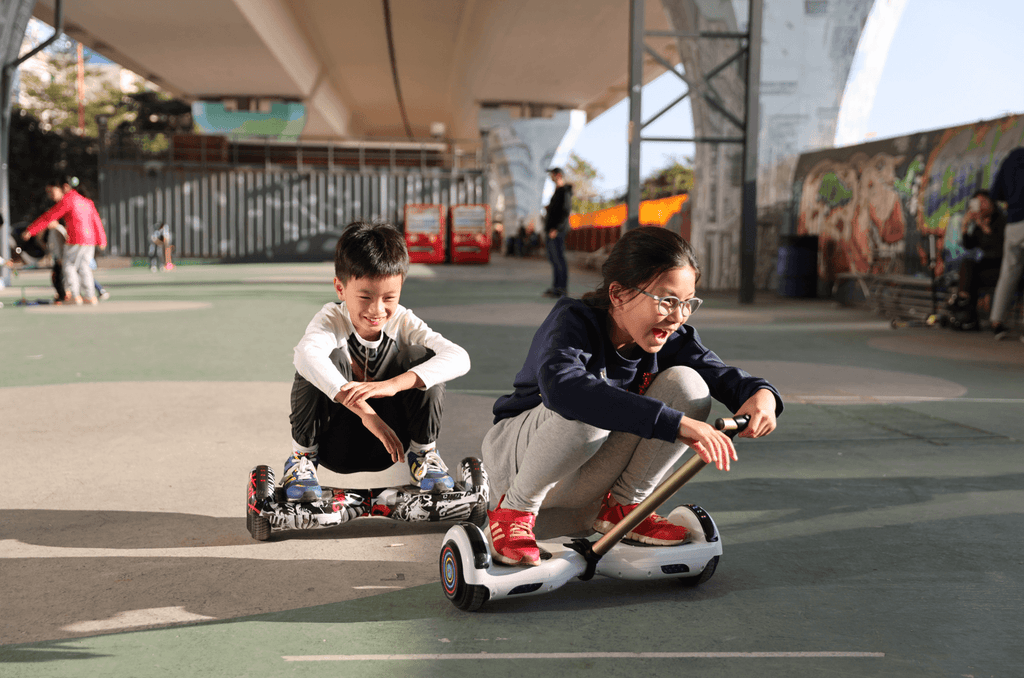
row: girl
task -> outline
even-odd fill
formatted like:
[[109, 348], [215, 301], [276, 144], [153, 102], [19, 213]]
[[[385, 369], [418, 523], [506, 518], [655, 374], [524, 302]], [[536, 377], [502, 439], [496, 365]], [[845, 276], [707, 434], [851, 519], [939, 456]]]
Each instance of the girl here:
[[[696, 332], [684, 323], [702, 302], [694, 296], [700, 272], [691, 246], [676, 234], [660, 227], [641, 227], [628, 232], [618, 241], [602, 268], [602, 286], [578, 300], [562, 298], [535, 334], [524, 367], [515, 378], [513, 394], [499, 398], [494, 407], [495, 422], [483, 441], [482, 456], [498, 506], [490, 512], [488, 536], [493, 556], [502, 563], [537, 565], [540, 560], [533, 527], [541, 507], [547, 517], [562, 512], [575, 518], [578, 527], [606, 532], [645, 499], [689, 445], [706, 461], [727, 472], [736, 454], [729, 438], [706, 423], [713, 396], [735, 413], [751, 415], [745, 438], [770, 434], [783, 407], [780, 395], [769, 383], [727, 365], [701, 344]], [[687, 530], [653, 514], [626, 536], [630, 539], [653, 545], [680, 544], [687, 538]]]
[[67, 300], [77, 304], [87, 303], [94, 304], [98, 303], [95, 293], [94, 281], [90, 262], [94, 257], [97, 246], [102, 249], [106, 246], [106, 235], [101, 221], [93, 202], [74, 189], [78, 184], [78, 178], [61, 175], [47, 183], [45, 189], [48, 196], [56, 204], [33, 222], [22, 234], [23, 239], [27, 240], [48, 227], [51, 222], [62, 219], [67, 232], [67, 237], [63, 258], [64, 285], [68, 293]]

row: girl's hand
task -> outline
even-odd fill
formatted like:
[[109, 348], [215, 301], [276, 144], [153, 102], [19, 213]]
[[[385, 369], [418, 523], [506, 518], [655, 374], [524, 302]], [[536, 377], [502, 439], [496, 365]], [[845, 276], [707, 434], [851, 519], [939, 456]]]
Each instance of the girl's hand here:
[[776, 428], [776, 418], [775, 414], [776, 402], [775, 394], [766, 389], [761, 389], [752, 396], [737, 410], [736, 415], [750, 415], [750, 421], [745, 430], [738, 434], [740, 437], [755, 438], [767, 435]]
[[361, 419], [366, 428], [372, 432], [382, 443], [394, 462], [405, 461], [404, 449], [401, 441], [391, 428], [377, 415], [374, 413], [365, 415]]
[[707, 463], [716, 465], [719, 470], [729, 471], [731, 461], [739, 460], [730, 438], [707, 423], [692, 419], [684, 416], [681, 421], [677, 437], [681, 441], [690, 445], [699, 456]]

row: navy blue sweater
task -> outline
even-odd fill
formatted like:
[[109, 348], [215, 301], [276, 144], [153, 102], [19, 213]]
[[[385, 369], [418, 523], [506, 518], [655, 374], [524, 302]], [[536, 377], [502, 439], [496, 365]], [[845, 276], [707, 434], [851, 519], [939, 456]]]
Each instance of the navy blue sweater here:
[[1006, 218], [1008, 223], [1016, 223], [1024, 220], [1024, 148], [1016, 148], [1008, 154], [1002, 163], [991, 186], [991, 196], [994, 201], [1003, 201], [1007, 202]]
[[675, 440], [683, 413], [673, 409], [656, 399], [641, 394], [659, 370], [681, 365], [695, 369], [708, 385], [712, 396], [734, 412], [759, 389], [770, 389], [777, 398], [776, 414], [781, 413], [783, 406], [778, 391], [766, 381], [723, 363], [715, 354], [702, 345], [696, 331], [688, 325], [682, 325], [656, 354], [641, 351], [638, 359], [624, 359], [612, 346], [606, 327], [607, 311], [592, 307], [579, 300], [563, 298], [555, 306], [535, 334], [525, 364], [514, 380], [514, 393], [499, 398], [493, 408], [495, 422], [518, 415], [541, 404], [563, 416], [607, 430], [627, 432], [648, 439]]

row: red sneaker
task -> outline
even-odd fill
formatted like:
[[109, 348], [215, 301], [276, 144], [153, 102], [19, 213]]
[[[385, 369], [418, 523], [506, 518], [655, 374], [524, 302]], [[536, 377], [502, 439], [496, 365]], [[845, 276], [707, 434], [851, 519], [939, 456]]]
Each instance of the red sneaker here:
[[493, 557], [502, 563], [510, 565], [522, 564], [536, 566], [540, 564], [540, 553], [533, 531], [536, 515], [532, 513], [502, 508], [501, 503], [504, 499], [503, 495], [495, 511], [488, 511], [489, 523], [487, 535]]
[[[656, 514], [652, 514], [625, 535], [625, 538], [650, 545], [665, 546], [677, 545], [686, 541], [689, 535], [687, 528], [675, 524]], [[624, 505], [610, 505], [614, 501], [609, 493], [604, 500], [600, 511], [592, 526], [595, 531], [604, 534], [608, 532], [628, 514], [638, 506], [638, 504]]]

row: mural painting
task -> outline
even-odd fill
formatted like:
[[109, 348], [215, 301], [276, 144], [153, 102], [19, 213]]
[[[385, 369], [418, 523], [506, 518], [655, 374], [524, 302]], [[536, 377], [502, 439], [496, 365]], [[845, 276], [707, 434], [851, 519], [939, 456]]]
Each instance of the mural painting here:
[[896, 274], [928, 274], [930, 236], [934, 236], [937, 275], [954, 266], [963, 253], [960, 241], [962, 218], [971, 194], [979, 188], [989, 188], [1002, 160], [1013, 149], [1024, 144], [1024, 114], [999, 119], [801, 155], [796, 168], [793, 195], [795, 234], [819, 236], [819, 278], [831, 282], [845, 272], [879, 275]]

